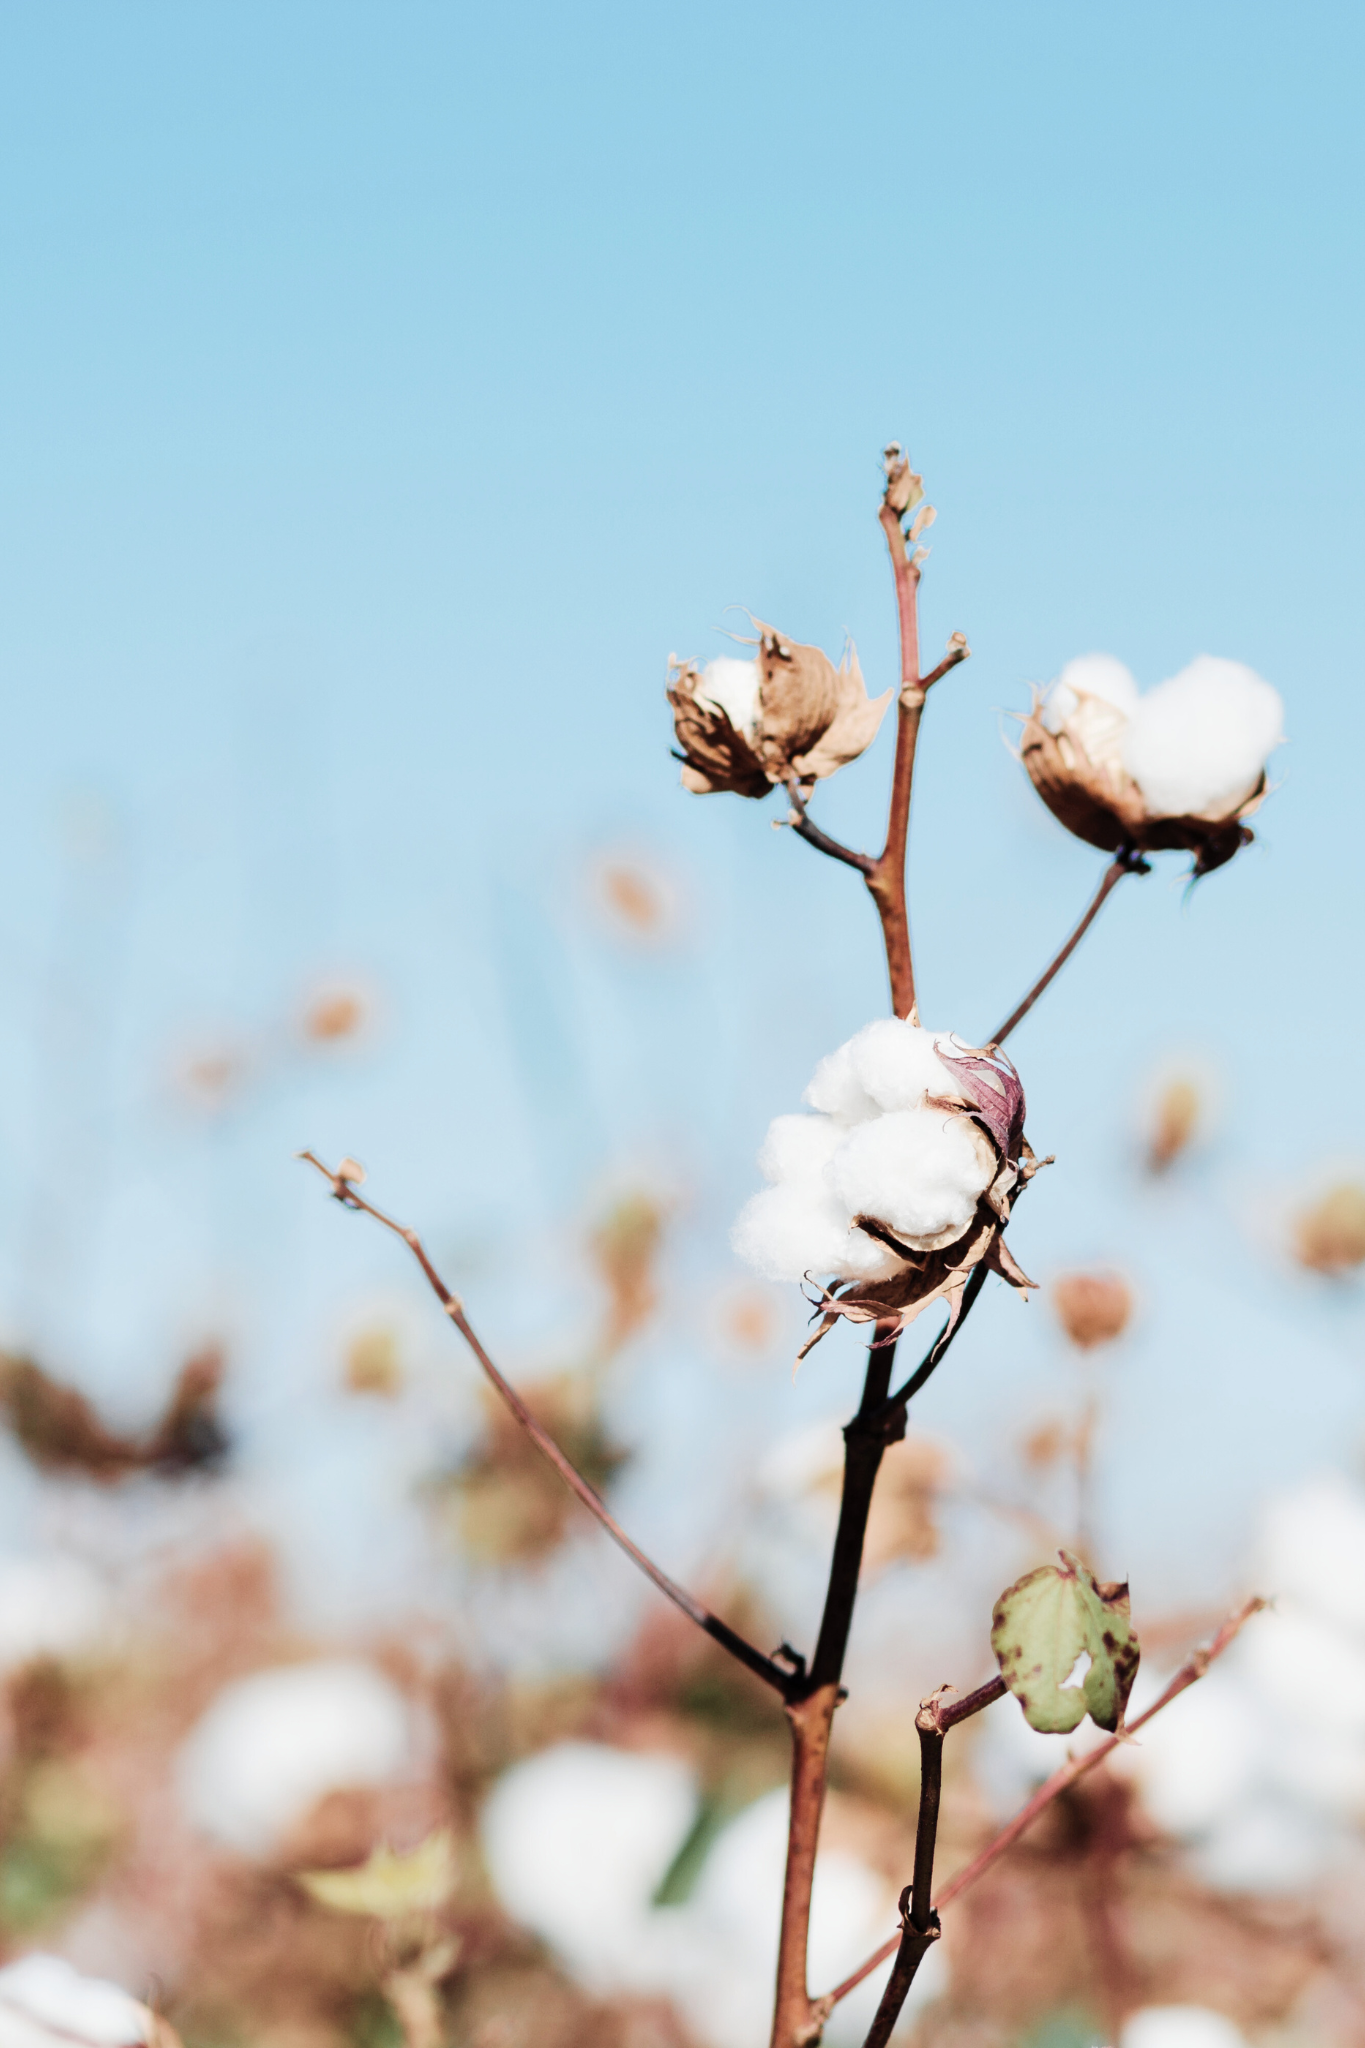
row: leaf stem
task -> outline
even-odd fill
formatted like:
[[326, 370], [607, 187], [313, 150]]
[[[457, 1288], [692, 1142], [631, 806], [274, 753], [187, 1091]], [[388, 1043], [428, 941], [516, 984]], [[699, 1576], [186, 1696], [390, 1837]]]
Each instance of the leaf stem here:
[[630, 1539], [592, 1486], [586, 1481], [497, 1368], [467, 1319], [460, 1299], [447, 1287], [431, 1261], [416, 1231], [405, 1227], [359, 1194], [346, 1172], [330, 1169], [309, 1150], [297, 1154], [330, 1181], [334, 1198], [348, 1209], [366, 1214], [405, 1241], [444, 1310], [473, 1353], [480, 1366], [525, 1433], [617, 1545], [674, 1605], [739, 1661], [786, 1699], [799, 1679], [747, 1641], [667, 1575]]

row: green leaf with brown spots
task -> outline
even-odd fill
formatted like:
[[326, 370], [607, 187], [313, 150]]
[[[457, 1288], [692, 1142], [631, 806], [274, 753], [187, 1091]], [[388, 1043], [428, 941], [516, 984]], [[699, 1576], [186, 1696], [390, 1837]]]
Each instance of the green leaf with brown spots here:
[[1119, 1729], [1139, 1663], [1140, 1645], [1131, 1625], [1127, 1584], [1098, 1584], [1086, 1566], [1067, 1551], [1059, 1551], [1060, 1564], [1038, 1567], [1003, 1592], [994, 1609], [991, 1642], [1006, 1684], [1019, 1700], [1029, 1725], [1042, 1733], [1070, 1733], [1088, 1713], [1098, 1726], [1110, 1732]]

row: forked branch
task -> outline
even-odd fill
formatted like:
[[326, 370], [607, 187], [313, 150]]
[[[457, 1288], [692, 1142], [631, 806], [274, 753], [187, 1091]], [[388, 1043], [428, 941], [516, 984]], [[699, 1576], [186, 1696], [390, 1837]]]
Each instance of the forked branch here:
[[308, 1150], [297, 1155], [328, 1179], [334, 1198], [346, 1208], [366, 1214], [403, 1240], [417, 1261], [443, 1309], [477, 1359], [484, 1372], [527, 1436], [618, 1546], [673, 1604], [739, 1661], [786, 1698], [794, 1683], [793, 1673], [757, 1649], [668, 1576], [626, 1534], [592, 1486], [585, 1480], [495, 1365], [469, 1323], [460, 1299], [448, 1288], [433, 1265], [417, 1233], [405, 1227], [360, 1195], [354, 1182], [363, 1176], [355, 1162], [347, 1159], [334, 1172]]
[[[1110, 1756], [1120, 1742], [1135, 1734], [1185, 1690], [1204, 1676], [1211, 1663], [1229, 1647], [1247, 1621], [1268, 1605], [1264, 1599], [1255, 1596], [1224, 1622], [1210, 1643], [1193, 1651], [1152, 1705], [1128, 1722], [1123, 1731], [1106, 1737], [1092, 1749], [1061, 1766], [979, 1854], [940, 1891], [934, 1903], [935, 1911], [942, 1911], [979, 1880], [1059, 1796]], [[898, 1932], [817, 2004], [828, 2012], [898, 1950], [902, 1937]], [[994, 1683], [980, 1692], [992, 1691]]]

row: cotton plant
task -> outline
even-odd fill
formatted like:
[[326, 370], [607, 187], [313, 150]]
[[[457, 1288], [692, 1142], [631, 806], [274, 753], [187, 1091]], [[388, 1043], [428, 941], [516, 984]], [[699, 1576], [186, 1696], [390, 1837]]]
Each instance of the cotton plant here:
[[[885, 1940], [829, 1986], [810, 1936], [831, 1746], [876, 1486], [888, 1449], [905, 1437], [910, 1403], [945, 1359], [992, 1272], [1021, 1292], [1032, 1286], [1007, 1244], [1015, 1206], [1042, 1164], [1026, 1136], [1025, 1082], [1003, 1047], [1070, 957], [1120, 879], [1151, 871], [1150, 855], [1184, 850], [1198, 878], [1226, 865], [1246, 845], [1283, 729], [1278, 695], [1239, 662], [1204, 655], [1144, 694], [1116, 659], [1091, 655], [1069, 664], [1024, 717], [1019, 759], [1045, 804], [1076, 838], [1113, 856], [1080, 922], [1020, 1001], [990, 1032], [943, 1007], [932, 1027], [921, 1020], [906, 892], [906, 857], [918, 737], [926, 704], [971, 654], [961, 631], [927, 671], [921, 661], [918, 604], [932, 510], [904, 452], [888, 448], [878, 518], [889, 551], [900, 641], [899, 674], [891, 688], [870, 696], [851, 645], [838, 662], [777, 626], [754, 620], [753, 655], [669, 660], [668, 698], [687, 796], [779, 800], [790, 835], [861, 876], [881, 925], [889, 1009], [816, 1063], [802, 1104], [771, 1104], [757, 1162], [763, 1181], [733, 1226], [737, 1256], [769, 1280], [804, 1289], [814, 1310], [810, 1347], [842, 1321], [870, 1335], [861, 1403], [845, 1425], [838, 1512], [818, 1633], [813, 1645], [764, 1651], [643, 1552], [506, 1376], [414, 1232], [371, 1201], [354, 1158], [331, 1167], [305, 1152], [339, 1203], [398, 1235], [509, 1412], [575, 1496], [663, 1596], [777, 1695], [791, 1730], [790, 1792], [762, 1821], [778, 1827], [782, 1880], [766, 1906], [776, 1980], [768, 2001], [771, 2048], [811, 2048], [827, 2030], [881, 2048], [901, 2021], [950, 1908], [1050, 1805], [1201, 1679], [1262, 1603], [1249, 1601], [1155, 1693], [1135, 1693], [1141, 1654], [1125, 1584], [1099, 1582], [1084, 1557], [1065, 1552], [1026, 1571], [978, 1620], [996, 1655], [997, 1675], [967, 1692], [947, 1682], [912, 1713], [922, 1763], [914, 1851]], [[669, 1766], [614, 1836], [586, 1816], [559, 1861], [551, 1829], [524, 1826], [510, 1862], [489, 1847], [506, 1902], [563, 1948], [579, 1945], [582, 1970], [640, 1969], [658, 1933], [640, 1888], [686, 1819], [687, 1775]], [[1008, 1695], [1036, 1737], [1090, 1728], [1090, 1737], [948, 1883], [934, 1884], [945, 1739]], [[881, 852], [864, 853], [832, 837], [811, 813], [820, 786], [875, 744], [895, 699], [889, 806]], [[697, 1948], [694, 1975], [677, 1993], [698, 2036], [723, 2043], [721, 1979]], [[1214, 2039], [1206, 2027], [1121, 2010], [1134, 2045]], [[928, 1310], [942, 1311], [936, 1334], [918, 1364], [896, 1370], [905, 1330]], [[588, 1905], [574, 1861], [590, 1835], [595, 1863], [621, 1861]], [[751, 1999], [759, 1945], [750, 1941], [741, 1962]], [[855, 1995], [876, 2005], [849, 2035]], [[694, 2007], [714, 1982], [709, 2023]], [[744, 2041], [757, 2037], [748, 2005]]]

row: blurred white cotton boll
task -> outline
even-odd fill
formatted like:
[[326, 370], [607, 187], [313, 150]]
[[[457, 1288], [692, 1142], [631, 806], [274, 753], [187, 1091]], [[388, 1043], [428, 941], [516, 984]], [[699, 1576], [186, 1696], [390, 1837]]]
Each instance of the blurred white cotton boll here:
[[893, 1111], [856, 1128], [836, 1152], [826, 1173], [832, 1188], [851, 1216], [870, 1215], [913, 1242], [964, 1229], [975, 1211], [977, 1200], [994, 1178], [998, 1160], [988, 1138], [971, 1119], [936, 1108]]
[[1197, 1686], [1191, 1688], [1117, 1753], [1116, 1766], [1138, 1783], [1146, 1809], [1158, 1826], [1175, 1834], [1192, 1835], [1208, 1829], [1245, 1800], [1263, 1768], [1270, 1731], [1243, 1684], [1215, 1669]]
[[1281, 698], [1269, 684], [1244, 665], [1217, 657], [1200, 656], [1182, 671], [1141, 696], [1121, 741], [1123, 764], [1139, 786], [1150, 814], [1158, 816], [1212, 815], [1230, 808], [1249, 794], [1283, 735]]
[[1300, 1611], [1283, 1609], [1260, 1615], [1240, 1646], [1239, 1665], [1264, 1697], [1302, 1729], [1339, 1730], [1365, 1737], [1365, 1648], [1325, 1622]]
[[409, 1701], [379, 1670], [365, 1663], [336, 1659], [265, 1670], [226, 1686], [215, 1698], [182, 1747], [176, 1768], [181, 1799], [188, 1816], [206, 1833], [249, 1856], [263, 1856], [325, 1792], [344, 1787], [390, 1782], [405, 1775], [414, 1763], [416, 1731]]
[[0, 1667], [20, 1663], [40, 1654], [67, 1656], [95, 1641], [109, 1622], [108, 1590], [95, 1573], [77, 1559], [50, 1555], [44, 1558], [16, 1558], [0, 1561]]
[[1233, 2022], [1212, 2009], [1191, 2005], [1147, 2007], [1133, 2015], [1125, 2024], [1119, 2037], [1119, 2048], [1246, 2048], [1246, 2038]]
[[865, 1027], [848, 1043], [852, 1072], [860, 1087], [883, 1112], [918, 1107], [926, 1093], [960, 1099], [958, 1079], [936, 1051], [940, 1042], [951, 1055], [953, 1044], [950, 1034], [929, 1032], [898, 1018], [880, 1019]]
[[735, 730], [751, 738], [758, 727], [760, 669], [756, 661], [721, 656], [705, 666], [697, 693], [725, 712]]
[[1100, 652], [1074, 658], [1065, 665], [1047, 693], [1042, 722], [1048, 731], [1057, 732], [1077, 713], [1082, 695], [1096, 699], [1120, 713], [1124, 721], [1132, 716], [1139, 699], [1138, 687], [1130, 671], [1115, 657]]
[[151, 2040], [155, 2024], [150, 2010], [113, 1982], [81, 1976], [67, 1961], [52, 1955], [37, 1952], [0, 1969], [0, 2048], [58, 2048], [58, 2044], [90, 2044], [90, 2048], [133, 2048]]
[[653, 1943], [641, 1943], [650, 1919], [652, 1898], [694, 1821], [698, 1800], [694, 1773], [676, 1756], [640, 1754], [589, 1743], [565, 1742], [511, 1768], [500, 1778], [484, 1808], [481, 1827], [484, 1856], [494, 1888], [506, 1911], [553, 1946], [576, 1977], [597, 1990], [609, 1990], [654, 1970]]
[[777, 1117], [771, 1123], [758, 1156], [759, 1170], [771, 1184], [791, 1179], [818, 1176], [846, 1135], [846, 1129], [827, 1115], [788, 1114]]
[[1333, 1473], [1273, 1502], [1268, 1510], [1262, 1546], [1263, 1582], [1270, 1595], [1288, 1598], [1340, 1626], [1365, 1633], [1365, 1497], [1342, 1477]]
[[731, 1243], [738, 1256], [766, 1278], [798, 1282], [808, 1274], [872, 1280], [888, 1277], [904, 1264], [895, 1254], [865, 1233], [851, 1228], [851, 1216], [821, 1179], [804, 1179], [780, 1182], [749, 1199], [731, 1230]]
[[1192, 1866], [1201, 1879], [1216, 1890], [1277, 1896], [1294, 1895], [1318, 1882], [1325, 1875], [1341, 1838], [1319, 1813], [1299, 1802], [1270, 1793], [1260, 1793], [1227, 1817], [1196, 1845]]

